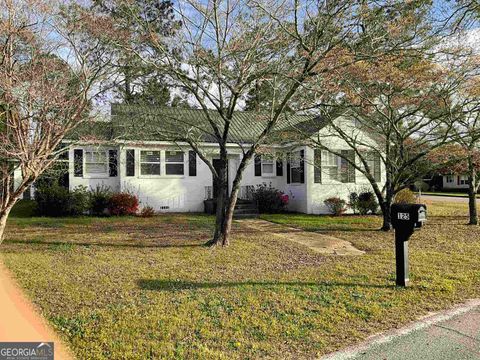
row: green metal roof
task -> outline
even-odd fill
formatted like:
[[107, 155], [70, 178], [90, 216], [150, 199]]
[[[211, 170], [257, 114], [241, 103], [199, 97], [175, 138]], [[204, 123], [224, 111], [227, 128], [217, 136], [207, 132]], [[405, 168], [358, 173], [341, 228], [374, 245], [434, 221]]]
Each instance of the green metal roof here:
[[[188, 134], [189, 138], [204, 142], [216, 142], [208, 117], [222, 130], [225, 124], [219, 113], [215, 110], [208, 110], [208, 114], [202, 109], [193, 109], [161, 107], [134, 105], [112, 104], [110, 122], [89, 123], [75, 132], [74, 138], [86, 137], [90, 134], [108, 140], [145, 141], [165, 141], [178, 140]], [[269, 115], [255, 112], [247, 112], [239, 111], [234, 113], [230, 125], [228, 142], [237, 143], [249, 143], [258, 138], [264, 129], [269, 119]], [[271, 139], [275, 138], [278, 142], [280, 134], [295, 126], [317, 123], [315, 115], [283, 114], [273, 129]], [[318, 131], [318, 125], [323, 123], [319, 122], [315, 127]]]

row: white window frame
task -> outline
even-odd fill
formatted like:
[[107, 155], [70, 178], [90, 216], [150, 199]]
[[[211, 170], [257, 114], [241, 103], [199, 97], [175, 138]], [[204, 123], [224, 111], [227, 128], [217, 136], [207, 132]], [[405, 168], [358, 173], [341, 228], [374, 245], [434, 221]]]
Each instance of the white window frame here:
[[446, 183], [452, 183], [454, 182], [454, 178], [453, 175], [446, 175]]
[[[139, 176], [142, 177], [160, 177], [162, 174], [162, 159], [161, 155], [162, 155], [160, 150], [140, 150], [139, 159]], [[159, 174], [143, 174], [142, 171], [142, 164], [158, 164], [159, 166]], [[148, 161], [142, 161], [142, 152], [158, 152], [159, 154], [159, 161], [154, 162]]]
[[[103, 178], [109, 176], [109, 162], [108, 149], [103, 150], [95, 149], [84, 149], [83, 164], [84, 174], [83, 178]], [[88, 172], [88, 164], [105, 164], [105, 172]], [[89, 152], [91, 154], [96, 153], [101, 154], [103, 153], [105, 157], [105, 162], [95, 161], [87, 161], [88, 156]]]
[[[177, 150], [166, 150], [165, 153], [165, 162], [164, 160], [165, 166], [165, 173], [164, 171], [165, 176], [172, 177], [184, 177], [185, 175], [185, 167], [186, 159], [185, 152]], [[167, 164], [178, 165], [178, 164], [182, 164], [183, 168], [183, 174], [168, 174], [167, 171]], [[182, 155], [182, 159], [184, 159], [180, 162], [176, 161], [169, 161], [168, 162], [167, 157], [170, 152], [181, 153]]]
[[[341, 170], [341, 160], [340, 156], [337, 155], [326, 150], [322, 150], [321, 158], [321, 162], [322, 180], [323, 178], [323, 174], [327, 173], [328, 177], [329, 182], [330, 181], [336, 182], [341, 182], [338, 178], [340, 176]], [[332, 169], [335, 168], [336, 170], [336, 174], [337, 178], [334, 178], [331, 175], [330, 169]], [[328, 169], [325, 172], [324, 171], [323, 173], [324, 169]]]
[[[275, 177], [276, 173], [276, 161], [275, 159], [270, 157], [266, 158], [264, 157], [266, 156], [261, 156], [261, 173], [262, 177]], [[264, 171], [264, 165], [271, 165], [272, 167], [272, 172], [268, 172]]]
[[468, 177], [465, 175], [461, 175], [460, 178], [460, 185], [468, 185]]

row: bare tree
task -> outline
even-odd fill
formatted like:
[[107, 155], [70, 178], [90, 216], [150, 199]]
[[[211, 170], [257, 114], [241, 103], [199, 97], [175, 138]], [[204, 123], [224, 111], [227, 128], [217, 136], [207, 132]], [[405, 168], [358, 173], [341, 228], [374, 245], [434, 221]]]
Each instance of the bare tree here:
[[[345, 69], [344, 73], [332, 78], [335, 84], [332, 88], [333, 100], [318, 105], [318, 109], [323, 114], [319, 119], [328, 124], [317, 137], [307, 137], [307, 143], [314, 147], [339, 157], [347, 164], [345, 171], [358, 171], [369, 181], [379, 203], [383, 216], [382, 230], [391, 230], [391, 221], [390, 208], [396, 193], [414, 182], [430, 169], [422, 160], [432, 150], [448, 142], [452, 133], [452, 126], [456, 119], [452, 98], [462, 81], [443, 67], [432, 62], [425, 54], [423, 49], [416, 50], [393, 55], [381, 63], [368, 61], [359, 62]], [[338, 139], [352, 150], [344, 153], [336, 148], [329, 141], [332, 137]], [[384, 170], [384, 176], [380, 177], [379, 166]], [[336, 119], [340, 113], [342, 120]]]
[[[136, 19], [135, 34], [138, 43], [142, 43], [142, 49], [133, 49], [118, 41], [118, 47], [135, 53], [145, 64], [167, 75], [174, 86], [188, 93], [199, 108], [203, 110], [207, 125], [187, 124], [180, 118], [172, 119], [171, 123], [178, 129], [166, 134], [163, 128], [158, 130], [175, 140], [187, 142], [210, 169], [219, 189], [215, 233], [209, 245], [228, 244], [231, 229], [232, 217], [244, 171], [259, 147], [267, 142], [270, 135], [284, 117], [290, 101], [301, 92], [308, 79], [315, 78], [319, 81], [329, 73], [347, 66], [365, 58], [378, 58], [380, 54], [401, 48], [407, 39], [398, 37], [396, 43], [387, 48], [379, 46], [386, 33], [394, 32], [406, 24], [386, 25], [391, 22], [387, 15], [392, 9], [404, 5], [401, 1], [378, 2], [345, 0], [330, 2], [289, 1], [279, 2], [258, 0], [250, 1], [238, 0], [182, 1], [175, 5], [176, 15], [182, 24], [182, 29], [170, 39], [166, 39], [155, 30], [133, 3], [116, 0], [123, 3], [124, 19]], [[252, 127], [261, 129], [247, 141], [236, 140], [232, 135], [234, 112], [242, 109], [245, 98], [258, 83], [270, 87], [271, 101], [251, 117]], [[234, 177], [232, 189], [229, 194], [226, 173], [230, 143], [235, 143], [242, 151], [239, 165]], [[213, 140], [217, 146], [219, 166], [215, 167], [210, 157], [201, 146], [206, 136]], [[373, 46], [363, 53], [356, 51], [367, 38]]]
[[[466, 163], [465, 172], [468, 176], [469, 192], [469, 225], [478, 225], [478, 216], [476, 196], [480, 186], [478, 155], [480, 147], [480, 93], [479, 60], [478, 56], [474, 56], [467, 61], [469, 70], [463, 78], [462, 85], [455, 97], [455, 104], [458, 115], [453, 128], [452, 139], [457, 144], [463, 149], [463, 159], [459, 160], [459, 164]], [[457, 72], [459, 67], [457, 63], [455, 67]]]
[[[4, 229], [11, 209], [22, 194], [55, 160], [62, 151], [62, 140], [81, 123], [90, 119], [90, 106], [92, 98], [98, 93], [97, 82], [105, 75], [108, 68], [108, 60], [102, 56], [102, 52], [95, 42], [88, 42], [82, 34], [82, 24], [70, 13], [68, 18], [61, 16], [61, 4], [54, 1], [26, 1], [7, 0], [1, 2], [0, 37], [0, 169], [1, 183], [0, 206], [0, 243], [3, 238]], [[21, 181], [17, 184], [13, 184], [13, 174], [16, 169], [21, 169]], [[93, 17], [84, 26], [100, 25], [92, 23]]]

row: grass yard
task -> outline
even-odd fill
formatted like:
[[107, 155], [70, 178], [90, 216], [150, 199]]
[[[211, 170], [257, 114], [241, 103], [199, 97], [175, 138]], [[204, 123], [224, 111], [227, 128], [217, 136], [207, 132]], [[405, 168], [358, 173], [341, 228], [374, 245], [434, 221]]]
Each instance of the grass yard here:
[[213, 217], [192, 214], [159, 216], [154, 218], [95, 218], [57, 219], [21, 217], [25, 212], [16, 212], [8, 224], [5, 243], [1, 247], [2, 259], [47, 319], [67, 341], [79, 359], [129, 359], [152, 358], [201, 359], [289, 358], [293, 359], [312, 358], [354, 343], [377, 332], [402, 325], [422, 315], [480, 295], [480, 228], [466, 226], [467, 204], [429, 205], [429, 221], [425, 228], [413, 235], [410, 245], [411, 288], [403, 289], [395, 288], [393, 235], [377, 231], [381, 220], [374, 217], [338, 217], [299, 215], [269, 215], [264, 218], [275, 222], [326, 233], [349, 241], [367, 253], [362, 257], [340, 257], [319, 255], [298, 244], [263, 234], [236, 225], [230, 248], [211, 250], [200, 245], [209, 238], [213, 225]]
[[[468, 198], [468, 196], [469, 196], [467, 192], [422, 192], [421, 195], [443, 196], [446, 197], [463, 197]], [[476, 197], [479, 198], [480, 196], [478, 193]]]

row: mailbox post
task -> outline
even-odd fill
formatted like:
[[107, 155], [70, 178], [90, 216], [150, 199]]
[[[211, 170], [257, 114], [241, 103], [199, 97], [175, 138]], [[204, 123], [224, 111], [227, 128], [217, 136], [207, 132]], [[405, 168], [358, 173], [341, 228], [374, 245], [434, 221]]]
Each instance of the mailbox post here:
[[408, 240], [415, 230], [421, 228], [426, 219], [426, 205], [420, 204], [393, 204], [391, 208], [392, 224], [395, 231], [395, 244], [396, 266], [396, 285], [405, 287], [409, 284], [408, 261]]

